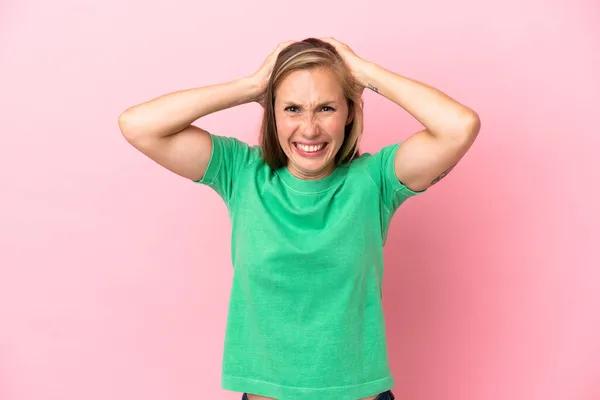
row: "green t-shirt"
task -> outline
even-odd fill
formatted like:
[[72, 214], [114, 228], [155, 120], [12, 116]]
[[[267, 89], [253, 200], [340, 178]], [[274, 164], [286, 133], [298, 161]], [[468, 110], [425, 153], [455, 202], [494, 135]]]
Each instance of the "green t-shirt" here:
[[382, 306], [383, 248], [392, 214], [406, 199], [421, 192], [413, 192], [399, 182], [394, 171], [394, 156], [399, 144], [384, 147], [374, 154], [365, 153], [350, 163], [336, 168], [332, 174], [320, 180], [302, 180], [295, 177], [285, 167], [274, 171], [262, 160], [260, 146], [250, 146], [236, 139], [211, 134], [213, 150], [204, 178], [196, 182], [208, 185], [222, 197], [227, 206], [232, 225], [231, 250], [233, 276], [225, 337], [221, 384], [223, 389], [260, 395], [282, 400], [323, 400], [358, 399], [391, 389], [394, 383], [388, 362], [384, 316]]

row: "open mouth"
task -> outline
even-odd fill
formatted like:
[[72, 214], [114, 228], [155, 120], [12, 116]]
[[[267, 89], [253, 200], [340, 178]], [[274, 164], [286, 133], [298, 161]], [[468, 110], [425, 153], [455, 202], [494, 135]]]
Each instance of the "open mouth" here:
[[294, 147], [298, 150], [298, 152], [304, 155], [317, 155], [321, 153], [327, 148], [328, 144], [328, 142], [326, 142], [314, 145], [306, 145], [295, 142], [293, 143]]

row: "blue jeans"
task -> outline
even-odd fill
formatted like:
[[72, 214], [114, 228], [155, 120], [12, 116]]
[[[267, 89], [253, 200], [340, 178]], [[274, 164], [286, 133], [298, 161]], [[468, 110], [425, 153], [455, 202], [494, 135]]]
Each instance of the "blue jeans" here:
[[[393, 400], [396, 398], [395, 397], [391, 390], [388, 390], [388, 391], [380, 393], [376, 398], [375, 400]], [[246, 393], [244, 393], [242, 399], [243, 400], [248, 400], [248, 397]]]

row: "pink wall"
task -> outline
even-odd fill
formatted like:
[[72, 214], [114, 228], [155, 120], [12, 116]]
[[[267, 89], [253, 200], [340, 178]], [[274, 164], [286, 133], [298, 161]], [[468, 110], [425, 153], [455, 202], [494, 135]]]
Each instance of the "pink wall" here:
[[[238, 394], [220, 390], [220, 363], [231, 274], [227, 210], [214, 192], [178, 177], [145, 158], [122, 139], [116, 118], [126, 107], [170, 91], [220, 82], [251, 74], [280, 40], [333, 36], [349, 44], [362, 57], [439, 88], [478, 111], [484, 126], [474, 148], [452, 174], [423, 196], [405, 203], [394, 219], [386, 252], [385, 304], [398, 400], [600, 400], [600, 295], [598, 155], [600, 148], [598, 114], [600, 83], [600, 5], [592, 0], [421, 1], [411, 2], [266, 2], [138, 1], [132, 2], [3, 0], [0, 10], [0, 202], [0, 400], [240, 399]], [[367, 131], [362, 150], [370, 151], [402, 139], [421, 126], [390, 101], [369, 92], [365, 94]], [[208, 116], [197, 124], [215, 132], [255, 142], [261, 109], [255, 103]]]

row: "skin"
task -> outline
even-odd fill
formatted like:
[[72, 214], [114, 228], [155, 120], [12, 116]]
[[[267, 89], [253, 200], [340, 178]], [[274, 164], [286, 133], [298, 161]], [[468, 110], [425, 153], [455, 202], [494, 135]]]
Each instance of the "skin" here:
[[[300, 179], [310, 180], [323, 178], [331, 173], [335, 167], [335, 156], [343, 144], [345, 126], [352, 121], [342, 87], [336, 76], [330, 69], [320, 67], [304, 70], [294, 71], [284, 79], [275, 92], [275, 112], [278, 137], [281, 146], [288, 159], [288, 169], [292, 175]], [[315, 157], [307, 156], [297, 149], [296, 143], [308, 145], [326, 144], [325, 150]]]
[[[435, 88], [392, 72], [359, 57], [345, 44], [331, 38], [322, 38], [335, 47], [349, 69], [360, 85], [391, 100], [415, 118], [426, 128], [408, 137], [396, 153], [395, 172], [399, 180], [412, 190], [423, 190], [447, 176], [473, 143], [480, 129], [480, 119], [473, 110], [459, 103]], [[212, 144], [208, 132], [193, 125], [193, 122], [206, 115], [259, 99], [266, 86], [278, 53], [291, 42], [286, 42], [279, 45], [255, 75], [247, 79], [241, 79], [223, 84], [175, 92], [130, 108], [119, 116], [119, 126], [127, 141], [157, 163], [185, 178], [196, 180], [202, 178], [210, 159]], [[334, 157], [342, 144], [344, 125], [351, 121], [339, 84], [329, 70], [308, 70], [291, 74], [280, 86], [276, 95], [276, 116], [280, 143], [290, 161], [288, 167], [294, 175], [302, 179], [318, 179], [332, 173]], [[310, 158], [299, 155], [292, 146], [297, 141], [311, 143], [328, 142], [328, 150], [318, 157]], [[286, 99], [297, 102], [297, 108], [287, 109], [281, 103]], [[334, 111], [320, 104], [331, 99]], [[250, 400], [272, 400], [265, 397], [250, 395]], [[375, 399], [374, 394], [366, 400]]]

